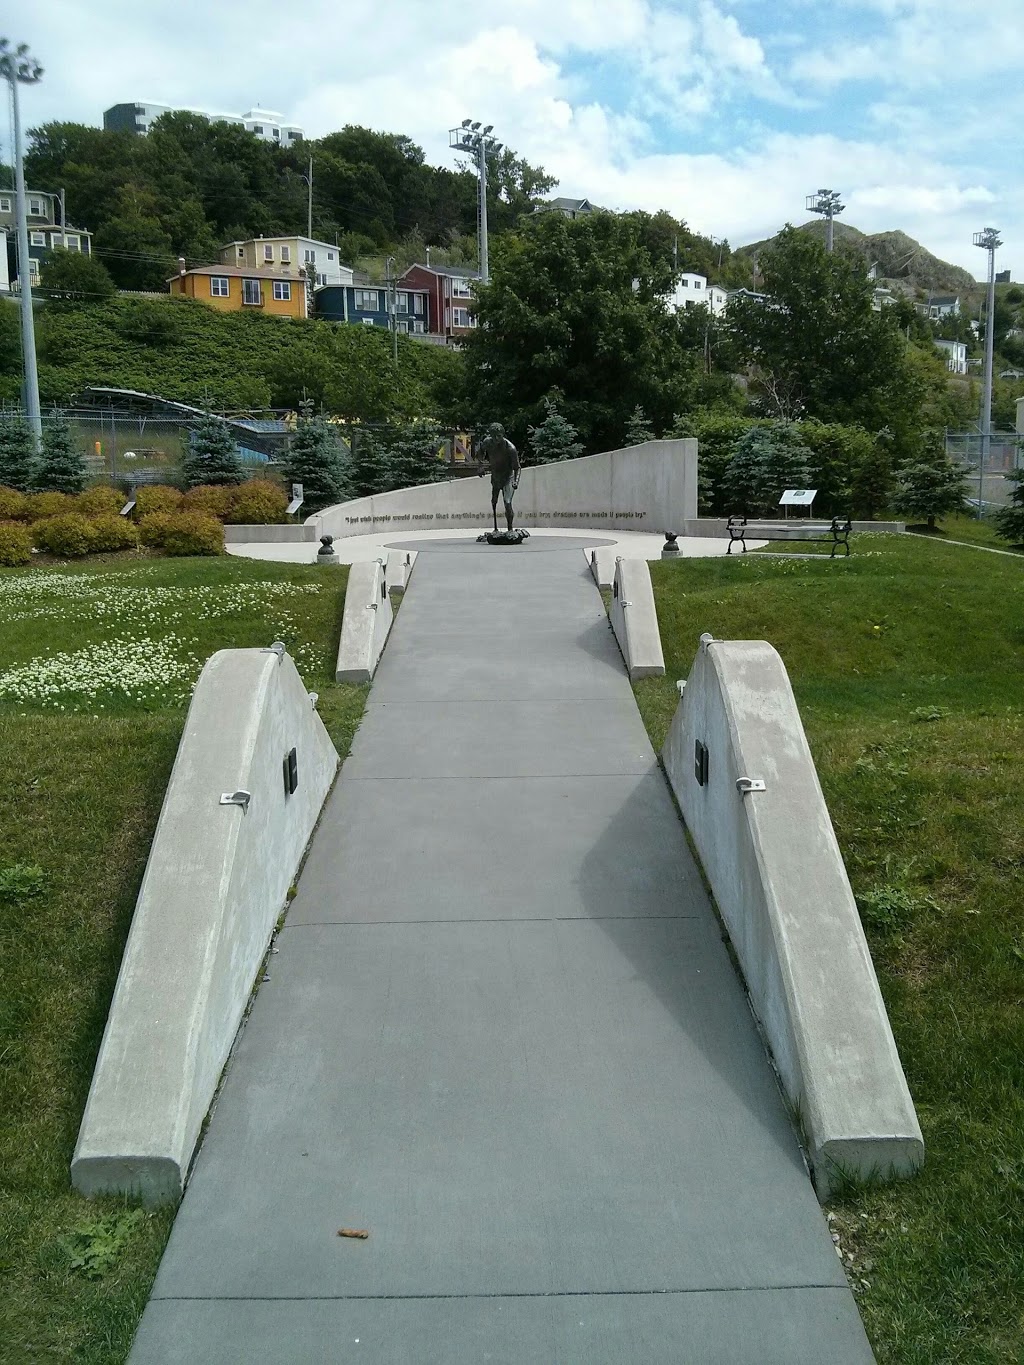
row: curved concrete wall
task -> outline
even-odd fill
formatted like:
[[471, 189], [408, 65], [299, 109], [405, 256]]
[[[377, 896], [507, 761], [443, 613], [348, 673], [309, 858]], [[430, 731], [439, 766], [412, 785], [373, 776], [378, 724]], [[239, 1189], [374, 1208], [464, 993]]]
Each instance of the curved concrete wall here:
[[612, 599], [609, 608], [610, 621], [625, 662], [631, 682], [645, 677], [662, 676], [666, 672], [649, 569], [647, 561], [618, 557], [615, 565]]
[[[845, 869], [784, 665], [774, 648], [766, 642], [713, 642], [701, 645], [662, 753], [664, 764], [745, 975], [753, 1006], [773, 1053], [785, 1091], [801, 1116], [820, 1197], [826, 1198], [837, 1168], [865, 1177], [910, 1174], [923, 1162], [923, 1141]], [[695, 742], [708, 747], [707, 782], [700, 786], [695, 771]], [[760, 779], [767, 789], [743, 794], [736, 787], [740, 778]]]
[[380, 559], [353, 564], [349, 570], [336, 671], [336, 681], [357, 684], [367, 684], [372, 678], [387, 640], [393, 620], [393, 611], [387, 588], [384, 564]]
[[[224, 650], [213, 655], [203, 669], [192, 700], [139, 895], [72, 1163], [72, 1185], [85, 1195], [138, 1193], [150, 1204], [178, 1198], [199, 1135], [268, 943], [337, 768], [338, 756], [291, 659], [269, 650]], [[284, 764], [293, 747], [297, 757], [297, 788], [286, 795]], [[249, 808], [220, 804], [222, 793], [250, 792]]]
[[[573, 526], [657, 532], [678, 528], [697, 515], [697, 441], [689, 439], [651, 441], [632, 447], [548, 465], [524, 468], [515, 501], [515, 523], [524, 527]], [[310, 520], [317, 536], [328, 534], [339, 537], [372, 533], [490, 527], [490, 480], [466, 478], [390, 492], [333, 506]]]

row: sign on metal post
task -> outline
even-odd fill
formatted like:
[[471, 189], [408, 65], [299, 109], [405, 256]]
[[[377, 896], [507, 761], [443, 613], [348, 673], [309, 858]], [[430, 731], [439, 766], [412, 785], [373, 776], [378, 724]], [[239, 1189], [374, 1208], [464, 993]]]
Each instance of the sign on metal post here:
[[291, 500], [286, 510], [287, 514], [292, 515], [296, 513], [304, 500], [304, 491], [302, 483], [291, 483]]
[[802, 507], [806, 508], [809, 516], [811, 511], [811, 506], [818, 490], [810, 489], [788, 489], [783, 492], [778, 505], [786, 508], [786, 516], [790, 507]]

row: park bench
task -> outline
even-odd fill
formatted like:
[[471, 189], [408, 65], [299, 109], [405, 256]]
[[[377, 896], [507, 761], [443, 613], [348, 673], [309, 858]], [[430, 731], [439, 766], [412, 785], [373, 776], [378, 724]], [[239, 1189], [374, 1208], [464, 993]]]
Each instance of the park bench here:
[[773, 541], [804, 541], [815, 543], [831, 544], [832, 548], [829, 557], [834, 557], [838, 548], [843, 547], [845, 556], [850, 554], [849, 537], [852, 527], [850, 519], [832, 518], [830, 525], [796, 522], [789, 524], [750, 522], [747, 517], [734, 514], [729, 516], [727, 523], [730, 541], [726, 554], [731, 554], [734, 543], [742, 543], [743, 553], [747, 551], [746, 539]]

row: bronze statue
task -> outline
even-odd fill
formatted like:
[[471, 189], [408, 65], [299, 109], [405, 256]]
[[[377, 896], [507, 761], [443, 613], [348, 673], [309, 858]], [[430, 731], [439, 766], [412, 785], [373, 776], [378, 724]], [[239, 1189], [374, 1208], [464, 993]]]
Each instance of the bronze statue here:
[[511, 441], [507, 439], [501, 424], [495, 423], [490, 426], [478, 452], [483, 465], [480, 471], [480, 478], [489, 472], [491, 477], [491, 503], [494, 520], [494, 533], [498, 535], [497, 504], [499, 493], [503, 500], [508, 534], [511, 535], [513, 526], [513, 498], [519, 482], [521, 467], [518, 451]]

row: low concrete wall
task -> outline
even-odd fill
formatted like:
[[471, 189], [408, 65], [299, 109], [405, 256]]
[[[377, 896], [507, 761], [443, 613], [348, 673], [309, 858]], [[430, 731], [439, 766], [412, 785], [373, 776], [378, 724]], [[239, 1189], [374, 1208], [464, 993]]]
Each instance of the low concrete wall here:
[[385, 578], [388, 594], [403, 595], [405, 591], [415, 564], [418, 552], [414, 550], [393, 550], [388, 552], [385, 569]]
[[619, 556], [617, 546], [606, 546], [602, 547], [585, 548], [583, 552], [589, 569], [599, 589], [611, 591], [613, 587], [616, 561]]
[[[71, 1168], [72, 1185], [87, 1197], [110, 1193], [140, 1195], [150, 1204], [179, 1198], [201, 1128], [240, 1023], [260, 964], [338, 765], [338, 756], [291, 659], [274, 651], [222, 650], [208, 660], [196, 687], [161, 812], [121, 966]], [[297, 756], [297, 788], [286, 795], [284, 765], [292, 748]], [[220, 804], [222, 793], [250, 792], [249, 807]]]
[[[515, 502], [515, 524], [525, 527], [588, 527], [661, 533], [697, 516], [697, 441], [687, 439], [646, 442], [632, 447], [523, 470]], [[312, 519], [316, 535], [346, 536], [416, 530], [490, 528], [490, 480], [465, 478], [390, 492], [329, 507]]]
[[[687, 537], [710, 537], [728, 539], [727, 519], [705, 517], [684, 522], [678, 532]], [[755, 527], [760, 526], [768, 527], [773, 526], [795, 529], [799, 526], [800, 520], [806, 520], [815, 525], [830, 525], [831, 518], [812, 517], [808, 519], [750, 518], [750, 541], [756, 540]], [[905, 532], [905, 524], [901, 522], [855, 521], [851, 523], [853, 532], [900, 533]]]
[[380, 559], [353, 564], [350, 568], [346, 593], [336, 672], [336, 681], [363, 685], [372, 679], [392, 625], [393, 611], [387, 590], [384, 563]]
[[318, 538], [315, 526], [311, 521], [299, 524], [241, 525], [224, 525], [225, 544], [242, 543], [298, 543], [315, 542]]
[[[734, 946], [786, 1092], [805, 1129], [818, 1195], [825, 1199], [838, 1169], [866, 1177], [911, 1174], [923, 1162], [923, 1141], [845, 869], [786, 672], [779, 654], [766, 642], [702, 643], [675, 715], [663, 753], [664, 764]], [[701, 786], [695, 772], [697, 741], [707, 748], [707, 781]], [[741, 794], [736, 785], [743, 778], [763, 780], [767, 790]]]
[[613, 584], [613, 595], [609, 610], [611, 624], [628, 670], [631, 681], [650, 676], [662, 676], [666, 673], [649, 567], [645, 560], [619, 558], [616, 562]]

